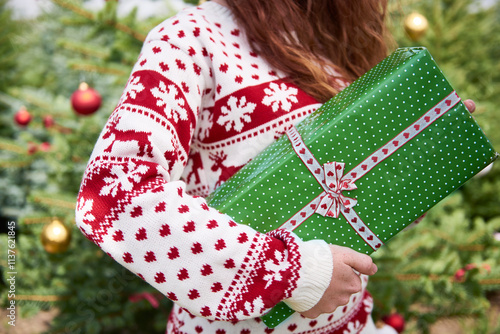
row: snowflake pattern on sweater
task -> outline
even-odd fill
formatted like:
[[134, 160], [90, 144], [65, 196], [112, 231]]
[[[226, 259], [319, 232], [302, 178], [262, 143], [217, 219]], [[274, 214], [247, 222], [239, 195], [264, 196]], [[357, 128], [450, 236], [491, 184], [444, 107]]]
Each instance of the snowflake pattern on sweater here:
[[[231, 218], [207, 206], [204, 197], [232, 175], [291, 126], [315, 110], [320, 104], [274, 70], [250, 48], [243, 33], [236, 25], [228, 9], [212, 2], [208, 2], [199, 7], [186, 9], [162, 23], [150, 32], [116, 109], [112, 113], [96, 144], [83, 178], [77, 203], [76, 220], [81, 232], [118, 262], [152, 285], [175, 303], [167, 330], [172, 333], [254, 333], [271, 332], [257, 318], [281, 300], [300, 300], [306, 308], [313, 306], [323, 294], [331, 276], [331, 256], [308, 274], [307, 263], [318, 263], [317, 254], [329, 252], [327, 244], [319, 241], [303, 242], [292, 233], [280, 230], [264, 234], [234, 222]], [[310, 333], [332, 333], [339, 329], [364, 329], [371, 310], [363, 305], [371, 305], [369, 296], [364, 290], [352, 298], [350, 304], [332, 314], [313, 320], [302, 318], [297, 313], [286, 327], [286, 333]], [[299, 287], [303, 285], [316, 287], [306, 293]]]

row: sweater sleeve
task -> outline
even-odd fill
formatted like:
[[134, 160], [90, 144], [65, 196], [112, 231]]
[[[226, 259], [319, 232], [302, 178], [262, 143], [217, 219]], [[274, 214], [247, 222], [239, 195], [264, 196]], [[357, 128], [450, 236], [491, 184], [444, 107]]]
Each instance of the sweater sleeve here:
[[111, 115], [96, 144], [83, 178], [77, 202], [76, 221], [83, 234], [99, 246], [110, 256], [192, 314], [214, 320], [240, 320], [262, 315], [278, 302], [285, 299], [293, 308], [302, 311], [312, 307], [321, 297], [330, 280], [332, 268], [328, 247], [323, 241], [303, 242], [290, 232], [278, 231], [262, 234], [247, 226], [237, 224], [228, 216], [208, 206], [203, 198], [188, 195], [180, 176], [186, 164], [190, 146], [204, 92], [211, 81], [207, 55], [193, 53], [192, 49], [180, 47], [165, 39], [150, 37], [145, 43], [138, 61], [132, 72], [119, 104]]

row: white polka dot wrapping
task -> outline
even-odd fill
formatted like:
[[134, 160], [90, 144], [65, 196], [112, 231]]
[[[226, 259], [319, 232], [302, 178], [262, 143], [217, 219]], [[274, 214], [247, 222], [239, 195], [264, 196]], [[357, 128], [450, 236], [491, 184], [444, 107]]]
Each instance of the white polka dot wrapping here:
[[[492, 162], [498, 155], [425, 48], [400, 48], [321, 107], [314, 113], [297, 125], [296, 129], [306, 149], [297, 145], [295, 151], [293, 141], [285, 135], [262, 152], [210, 196], [209, 204], [239, 221], [263, 232], [279, 228], [291, 229], [304, 240], [319, 238], [331, 243], [349, 247], [357, 251], [370, 254]], [[270, 327], [274, 327], [293, 312], [281, 304], [262, 319]], [[323, 169], [330, 163], [342, 168], [342, 173], [327, 180], [326, 173], [335, 174], [333, 169]]]

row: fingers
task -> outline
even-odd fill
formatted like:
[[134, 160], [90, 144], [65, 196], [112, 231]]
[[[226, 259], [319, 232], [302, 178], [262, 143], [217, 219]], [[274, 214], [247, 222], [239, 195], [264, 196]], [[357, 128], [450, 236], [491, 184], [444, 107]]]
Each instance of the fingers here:
[[361, 291], [362, 289], [362, 283], [360, 277], [354, 274], [351, 268], [345, 265], [347, 270], [351, 271], [351, 278], [346, 280], [345, 276], [343, 280], [335, 280], [333, 290], [335, 291], [327, 291], [319, 302], [314, 307], [300, 314], [307, 318], [316, 318], [320, 315], [326, 313], [333, 313], [338, 307], [346, 305], [350, 302], [352, 295]]
[[351, 294], [353, 294], [361, 291], [362, 289], [362, 283], [361, 279], [358, 274], [354, 274], [357, 276], [355, 277], [354, 277], [349, 281], [349, 285], [346, 288], [346, 292], [350, 293], [349, 294], [347, 299], [349, 299]]
[[[352, 267], [353, 269], [361, 274], [372, 275], [376, 273], [378, 269], [374, 263], [370, 256], [360, 253], [348, 248], [345, 248], [342, 255], [344, 263]], [[340, 246], [335, 246], [338, 247]]]
[[368, 255], [357, 252], [349, 248], [335, 245], [330, 245], [330, 249], [332, 253], [334, 263], [332, 275], [330, 283], [323, 295], [316, 305], [306, 312], [301, 313], [304, 317], [314, 318], [324, 313], [332, 313], [337, 307], [348, 304], [352, 295], [362, 290], [362, 280], [359, 275], [362, 274], [373, 275], [377, 270], [376, 266]]
[[314, 310], [309, 310], [307, 311], [299, 313], [304, 317], [310, 319], [314, 319], [318, 317], [318, 316], [322, 314], [320, 311]]
[[466, 106], [470, 113], [473, 113], [475, 111], [476, 107], [474, 100], [468, 99], [464, 101], [465, 106]]

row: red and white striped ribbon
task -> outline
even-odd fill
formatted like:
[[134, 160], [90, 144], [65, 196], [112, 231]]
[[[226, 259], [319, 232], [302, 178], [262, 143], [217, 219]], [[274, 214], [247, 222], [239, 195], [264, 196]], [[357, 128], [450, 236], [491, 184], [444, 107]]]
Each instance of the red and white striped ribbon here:
[[295, 127], [290, 128], [286, 133], [297, 155], [322, 187], [324, 191], [307, 204], [284, 223], [280, 228], [294, 230], [315, 213], [328, 217], [337, 218], [341, 214], [356, 232], [372, 249], [377, 250], [383, 243], [368, 227], [357, 214], [353, 208], [357, 200], [343, 196], [342, 191], [356, 189], [354, 182], [366, 174], [382, 161], [391, 155], [433, 123], [440, 117], [453, 108], [461, 100], [454, 91], [446, 97], [417, 120], [369, 156], [349, 172], [343, 175], [344, 163], [334, 162], [327, 163], [321, 166], [305, 144]]

